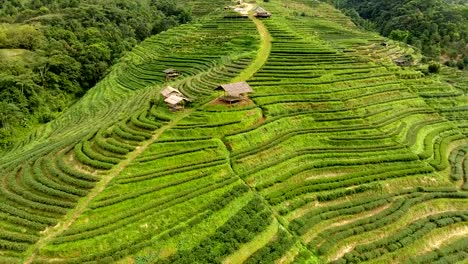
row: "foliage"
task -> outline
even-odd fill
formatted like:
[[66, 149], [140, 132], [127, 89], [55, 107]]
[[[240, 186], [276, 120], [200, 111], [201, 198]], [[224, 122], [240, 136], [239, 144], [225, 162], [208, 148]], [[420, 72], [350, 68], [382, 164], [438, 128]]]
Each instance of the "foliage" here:
[[408, 39], [410, 35], [410, 32], [406, 30], [403, 31], [403, 30], [396, 29], [391, 31], [389, 36], [391, 39], [403, 42], [407, 42]]
[[440, 64], [434, 63], [433, 63], [429, 65], [428, 69], [430, 73], [439, 73], [440, 69]]
[[228, 220], [225, 224], [217, 229], [215, 234], [205, 239], [195, 248], [190, 251], [181, 251], [161, 263], [187, 263], [191, 262], [200, 263], [222, 263], [223, 257], [227, 256], [239, 248], [240, 244], [245, 243], [254, 238], [255, 234], [264, 230], [272, 220], [269, 212], [260, 199], [257, 197], [251, 201], [234, 216]]
[[269, 242], [266, 246], [257, 251], [243, 263], [249, 264], [262, 263], [273, 263], [288, 251], [295, 241], [285, 230], [281, 229], [277, 232], [277, 236], [274, 241]]
[[[378, 0], [331, 0], [335, 5], [341, 9], [346, 10], [346, 14], [358, 13], [361, 17], [370, 21], [377, 27], [378, 31], [384, 35], [396, 40], [408, 43], [422, 50], [426, 56], [444, 61], [449, 60], [456, 60], [455, 65], [462, 69], [465, 64], [463, 58], [468, 56], [468, 6], [455, 5], [442, 0], [404, 0], [392, 1]], [[356, 16], [352, 14], [351, 18], [355, 20]]]
[[[301, 263], [340, 263], [369, 261], [387, 263], [410, 261], [425, 263], [466, 259], [466, 239], [448, 238], [439, 249], [431, 249], [420, 256], [414, 254], [433, 240], [466, 225], [468, 218], [466, 207], [468, 179], [466, 94], [468, 79], [463, 72], [441, 66], [438, 76], [423, 76], [421, 72], [395, 66], [390, 59], [418, 59], [417, 51], [406, 57], [393, 42], [356, 28], [347, 17], [329, 5], [309, 0], [287, 0], [261, 4], [274, 14], [269, 20], [225, 19], [222, 12], [212, 13], [198, 21], [169, 30], [148, 39], [136, 47], [76, 104], [53, 122], [35, 131], [24, 145], [0, 157], [1, 182], [0, 191], [0, 263], [34, 262], [91, 263], [133, 262], [138, 263], [221, 263], [225, 262], [266, 263], [288, 262]], [[218, 85], [242, 78], [247, 68], [253, 72], [247, 81], [255, 91], [245, 103], [228, 105], [214, 99]], [[165, 81], [162, 70], [174, 66], [182, 75], [169, 83], [193, 101], [191, 105], [177, 112], [169, 111], [159, 95]], [[12, 49], [8, 51], [10, 59], [24, 62], [33, 57], [41, 59], [37, 52]], [[1, 105], [11, 115], [2, 116], [5, 123], [23, 122], [11, 101]], [[76, 68], [71, 59], [55, 53], [50, 68]], [[24, 96], [34, 96], [41, 88], [25, 85]], [[111, 56], [103, 45], [94, 45], [103, 59]], [[211, 4], [215, 1], [186, 1], [191, 6]], [[394, 32], [394, 37], [412, 37], [402, 30]], [[272, 35], [271, 40], [261, 33], [264, 29]], [[39, 8], [45, 15], [52, 8]], [[272, 45], [265, 49], [264, 40]], [[218, 1], [220, 11], [225, 3]]]
[[9, 144], [8, 135], [17, 128], [26, 127], [36, 123], [46, 123], [52, 120], [72, 103], [82, 96], [106, 74], [107, 69], [135, 45], [150, 36], [192, 19], [188, 9], [179, 5], [172, 0], [132, 1], [125, 0], [113, 1], [106, 0], [70, 1], [57, 1], [29, 0], [0, 2], [0, 100], [10, 105], [10, 110], [4, 107], [0, 107], [0, 115], [7, 115], [14, 107], [25, 122], [13, 122], [3, 119], [0, 123], [4, 147]]

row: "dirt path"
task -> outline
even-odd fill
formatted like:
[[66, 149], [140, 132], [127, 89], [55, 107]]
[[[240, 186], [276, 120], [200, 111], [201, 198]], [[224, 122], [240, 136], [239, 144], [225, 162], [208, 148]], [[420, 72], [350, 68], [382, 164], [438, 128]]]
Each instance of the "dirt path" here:
[[90, 204], [94, 198], [104, 190], [110, 182], [113, 179], [117, 176], [134, 160], [152, 144], [167, 130], [175, 126], [178, 122], [192, 113], [195, 109], [192, 109], [177, 117], [168, 124], [160, 128], [151, 138], [144, 142], [141, 146], [137, 147], [135, 151], [131, 152], [127, 158], [109, 171], [107, 175], [102, 178], [91, 191], [88, 195], [80, 200], [75, 208], [68, 213], [57, 225], [42, 232], [42, 236], [35, 245], [26, 252], [26, 259], [24, 263], [29, 264], [33, 262], [38, 252], [52, 239], [68, 229], [83, 213]]
[[[269, 32], [265, 26], [262, 21], [250, 15], [249, 17], [255, 23], [261, 39], [259, 49], [257, 52], [257, 55], [254, 61], [235, 78], [231, 82], [236, 82], [245, 81], [251, 78], [256, 72], [260, 70], [267, 61], [269, 57], [271, 50], [272, 43], [272, 38]], [[249, 10], [253, 8], [253, 4], [249, 4]]]
[[418, 253], [421, 255], [430, 251], [434, 251], [439, 248], [440, 248], [445, 244], [451, 243], [450, 242], [463, 237], [468, 236], [468, 226], [462, 226], [449, 231], [451, 232], [444, 233], [439, 236], [435, 236], [431, 238], [428, 242], [428, 246], [422, 251]]

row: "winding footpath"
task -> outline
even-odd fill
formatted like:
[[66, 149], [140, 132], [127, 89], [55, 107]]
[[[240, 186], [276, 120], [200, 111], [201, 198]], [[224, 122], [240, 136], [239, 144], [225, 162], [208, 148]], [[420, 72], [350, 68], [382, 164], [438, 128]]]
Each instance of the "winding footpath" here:
[[[260, 70], [267, 61], [269, 57], [271, 50], [272, 42], [272, 38], [270, 34], [265, 26], [262, 21], [256, 18], [250, 13], [249, 17], [255, 24], [259, 33], [261, 39], [259, 49], [257, 52], [257, 55], [254, 61], [235, 78], [231, 81], [234, 82], [246, 81], [249, 79], [258, 71]], [[248, 10], [251, 10], [254, 5], [250, 4]]]

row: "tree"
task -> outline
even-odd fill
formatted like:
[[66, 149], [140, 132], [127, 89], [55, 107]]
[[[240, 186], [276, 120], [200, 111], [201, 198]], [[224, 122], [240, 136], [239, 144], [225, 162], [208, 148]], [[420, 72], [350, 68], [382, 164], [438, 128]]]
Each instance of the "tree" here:
[[396, 29], [397, 30], [392, 30], [389, 37], [394, 40], [403, 42], [407, 42], [408, 37], [410, 36], [410, 32], [406, 30], [402, 30]]
[[[401, 41], [415, 45], [428, 57], [441, 61], [441, 54], [446, 55], [452, 51], [456, 53], [452, 58], [457, 59], [461, 56], [468, 54], [468, 45], [462, 45], [462, 42], [466, 43], [468, 39], [468, 8], [459, 6], [443, 0], [396, 0], [392, 1], [382, 0], [330, 0], [338, 7], [351, 17], [354, 22], [359, 20], [354, 16], [356, 15], [345, 11], [353, 9], [356, 10], [360, 17], [369, 20], [374, 23], [382, 35], [387, 36], [398, 41]], [[456, 66], [456, 63], [450, 63], [451, 65]]]
[[74, 101], [83, 95], [105, 75], [111, 65], [117, 61], [121, 56], [147, 37], [191, 20], [190, 8], [174, 0], [151, 0], [147, 1], [109, 0], [90, 1], [68, 0], [0, 0], [0, 49], [19, 49], [0, 53], [0, 101], [9, 103], [2, 105], [0, 127], [0, 148], [8, 144], [6, 137], [14, 138], [18, 119], [22, 118], [30, 124], [36, 124], [50, 121]]
[[42, 33], [38, 29], [36, 26], [28, 25], [18, 25], [0, 24], [0, 48], [19, 49], [17, 48], [23, 49], [34, 50], [40, 47], [44, 41], [44, 37]]
[[9, 16], [16, 15], [18, 12], [17, 8], [13, 6], [13, 4], [11, 2], [7, 1], [3, 6], [2, 10], [4, 14]]
[[12, 124], [19, 123], [20, 119], [24, 117], [24, 115], [21, 111], [20, 108], [13, 103], [8, 103], [4, 101], [0, 101], [0, 128], [10, 128]]

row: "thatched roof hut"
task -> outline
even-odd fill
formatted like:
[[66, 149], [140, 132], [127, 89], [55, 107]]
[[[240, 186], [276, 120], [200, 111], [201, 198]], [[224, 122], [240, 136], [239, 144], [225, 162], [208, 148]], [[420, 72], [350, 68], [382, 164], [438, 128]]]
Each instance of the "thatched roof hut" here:
[[259, 6], [257, 6], [257, 7], [253, 9], [254, 13], [254, 16], [257, 17], [263, 18], [267, 18], [271, 17], [271, 13], [267, 11], [263, 8]]
[[170, 86], [168, 86], [161, 91], [161, 95], [165, 98], [164, 100], [168, 105], [170, 108], [175, 109], [183, 108], [183, 104], [186, 102], [190, 102], [191, 100], [186, 97], [178, 90], [177, 89]]
[[227, 95], [230, 96], [238, 97], [253, 92], [253, 90], [250, 86], [250, 85], [245, 82], [236, 82], [238, 83], [224, 84], [223, 84], [217, 87], [216, 90], [224, 90]]
[[184, 108], [184, 104], [186, 101], [190, 101], [188, 99], [182, 96], [180, 96], [176, 94], [171, 94], [169, 97], [165, 98], [164, 102], [170, 107], [173, 109], [179, 109]]
[[177, 95], [171, 95], [164, 100], [164, 101], [169, 104], [172, 105], [176, 105], [185, 100], [185, 98], [183, 97], [181, 97]]
[[172, 68], [170, 68], [163, 71], [164, 72], [166, 76], [166, 80], [167, 80], [175, 78], [179, 76], [179, 72], [176, 70]]
[[171, 94], [182, 95], [182, 93], [178, 90], [170, 86], [167, 86], [166, 88], [161, 91], [161, 95], [162, 95], [166, 98], [170, 96]]
[[245, 82], [236, 82], [238, 83], [224, 84], [223, 84], [217, 87], [216, 90], [224, 90], [224, 96], [220, 97], [221, 100], [231, 103], [234, 102], [238, 102], [242, 100], [246, 97], [248, 93], [252, 93], [253, 89]]
[[172, 68], [170, 68], [163, 71], [166, 75], [167, 74], [178, 73], [178, 71]]
[[399, 58], [401, 59], [395, 59], [393, 60], [395, 64], [397, 64], [399, 66], [411, 66], [412, 64], [412, 62], [403, 58]]

